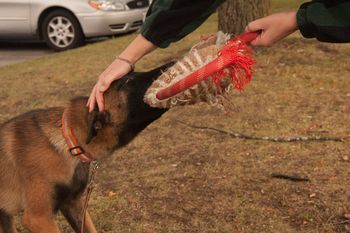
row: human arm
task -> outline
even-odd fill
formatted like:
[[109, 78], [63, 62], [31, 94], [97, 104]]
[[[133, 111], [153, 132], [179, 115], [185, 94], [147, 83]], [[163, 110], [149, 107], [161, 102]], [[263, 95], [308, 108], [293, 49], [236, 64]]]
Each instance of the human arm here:
[[[141, 34], [137, 36], [119, 56], [120, 57], [127, 60], [132, 64], [134, 64], [145, 55], [156, 49], [158, 47], [165, 48], [171, 43], [179, 40], [194, 30], [207, 19], [224, 0], [194, 0], [190, 1], [186, 0], [155, 0], [150, 7], [144, 24], [141, 30]], [[87, 105], [92, 112], [97, 102], [100, 111], [104, 111], [103, 94], [109, 87], [112, 82], [122, 77], [126, 74], [131, 71], [131, 66], [126, 62], [116, 58], [99, 77], [98, 80], [91, 93]]]
[[[95, 108], [96, 102], [100, 111], [104, 111], [104, 106], [103, 93], [108, 89], [110, 85], [113, 81], [122, 77], [128, 73], [132, 70], [131, 64], [134, 64], [145, 55], [151, 52], [157, 48], [156, 46], [147, 40], [141, 35], [138, 35], [126, 48], [103, 72], [99, 77], [98, 80], [93, 88], [88, 101], [87, 105], [90, 112]], [[126, 62], [125, 60], [130, 61]]]
[[302, 5], [297, 13], [297, 20], [301, 34], [307, 38], [316, 38], [320, 41], [324, 42], [341, 43], [350, 42], [350, 0], [319, 0], [317, 1], [307, 2]]
[[148, 40], [160, 48], [168, 47], [170, 43], [178, 41], [196, 29], [216, 10], [218, 6], [226, 0], [155, 0], [150, 7], [144, 24], [141, 30], [141, 34]]
[[253, 32], [258, 31], [260, 32], [257, 38], [250, 43], [251, 45], [256, 46], [272, 46], [273, 44], [289, 35], [298, 29], [295, 10], [290, 12], [284, 12], [273, 14], [263, 18], [254, 21], [248, 24], [245, 31]]
[[303, 4], [298, 11], [277, 13], [254, 21], [248, 24], [246, 31], [257, 31], [261, 30], [262, 32], [258, 38], [252, 42], [252, 45], [263, 46], [269, 46], [282, 39], [298, 29], [305, 38], [316, 38], [320, 41], [337, 43], [344, 42], [350, 42], [350, 1], [338, 0], [326, 1], [328, 0], [318, 0], [309, 2]]

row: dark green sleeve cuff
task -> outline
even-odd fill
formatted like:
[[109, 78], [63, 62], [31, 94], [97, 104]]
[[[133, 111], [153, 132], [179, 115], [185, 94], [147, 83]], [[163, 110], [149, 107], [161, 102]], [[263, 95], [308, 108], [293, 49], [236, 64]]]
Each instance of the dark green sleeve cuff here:
[[157, 31], [161, 31], [161, 28], [157, 28], [157, 30], [155, 30], [152, 26], [155, 20], [156, 21], [158, 16], [161, 12], [165, 12], [168, 11], [172, 4], [175, 0], [168, 0], [170, 1], [164, 0], [154, 0], [149, 8], [145, 21], [143, 25], [140, 30], [140, 34], [149, 41], [156, 46], [160, 48], [164, 48], [168, 47], [168, 45], [159, 40], [156, 36], [152, 35], [157, 33]]
[[152, 43], [153, 44], [160, 48], [167, 48], [171, 43], [176, 42], [180, 40], [186, 36], [200, 26], [210, 15], [209, 14], [205, 16], [192, 21], [192, 22], [182, 28], [182, 30], [176, 34], [169, 37], [166, 37], [162, 34], [162, 30], [150, 30], [149, 31], [147, 27], [142, 27], [140, 32], [142, 36]]
[[298, 27], [303, 37], [308, 38], [312, 38], [316, 37], [316, 29], [311, 22], [308, 21], [307, 8], [310, 3], [304, 3], [300, 8], [297, 13], [297, 21]]
[[147, 30], [141, 30], [144, 28], [141, 28], [140, 34], [146, 39], [151, 42], [151, 43], [159, 48], [166, 48], [168, 47], [170, 43], [165, 43], [161, 41], [156, 40], [154, 36], [153, 38], [148, 32], [147, 34]]
[[140, 34], [149, 41], [158, 47], [162, 48], [166, 48], [172, 43], [180, 40], [200, 26], [216, 9], [224, 0], [154, 0], [147, 14], [144, 24], [141, 29]]

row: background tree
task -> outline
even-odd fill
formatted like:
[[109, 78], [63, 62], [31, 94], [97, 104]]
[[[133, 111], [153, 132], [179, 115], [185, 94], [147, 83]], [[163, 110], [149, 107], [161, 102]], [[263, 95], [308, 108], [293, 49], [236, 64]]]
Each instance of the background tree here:
[[219, 16], [219, 30], [228, 33], [237, 34], [241, 33], [249, 22], [255, 19], [268, 15], [271, 5], [270, 0], [226, 0], [226, 2], [221, 5], [218, 10]]

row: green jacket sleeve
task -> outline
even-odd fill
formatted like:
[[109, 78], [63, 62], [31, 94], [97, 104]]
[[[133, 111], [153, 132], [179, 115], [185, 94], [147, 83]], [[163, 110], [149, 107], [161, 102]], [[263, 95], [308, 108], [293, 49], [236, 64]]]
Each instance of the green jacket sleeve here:
[[201, 25], [216, 9], [225, 0], [154, 0], [149, 9], [144, 24], [141, 29], [141, 34], [148, 40], [157, 46], [163, 48], [167, 47], [171, 43], [181, 39]]
[[330, 42], [339, 43], [350, 42], [350, 0], [315, 0], [303, 4], [297, 13], [297, 20], [300, 31], [304, 37], [309, 38], [316, 38], [320, 41], [325, 42]]

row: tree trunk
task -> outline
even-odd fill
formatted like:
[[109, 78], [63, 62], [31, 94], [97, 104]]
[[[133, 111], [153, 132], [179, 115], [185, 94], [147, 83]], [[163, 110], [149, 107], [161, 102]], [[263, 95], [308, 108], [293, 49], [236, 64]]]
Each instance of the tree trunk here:
[[219, 30], [220, 30], [226, 33], [239, 34], [243, 32], [248, 23], [254, 20], [262, 17], [268, 15], [270, 8], [270, 0], [226, 0], [226, 2], [221, 5], [218, 10], [219, 16]]

